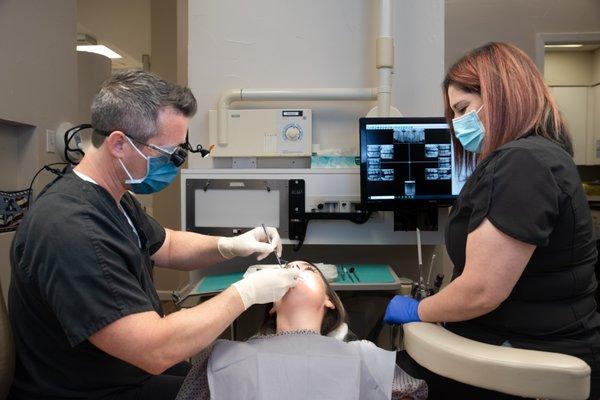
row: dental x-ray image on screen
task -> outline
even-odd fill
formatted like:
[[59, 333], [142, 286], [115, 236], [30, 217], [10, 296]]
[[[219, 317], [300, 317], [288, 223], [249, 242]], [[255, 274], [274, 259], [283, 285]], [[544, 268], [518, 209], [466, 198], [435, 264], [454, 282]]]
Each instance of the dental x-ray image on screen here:
[[448, 125], [443, 118], [412, 118], [395, 117], [391, 118], [361, 118], [360, 123], [361, 159], [361, 197], [364, 205], [393, 206], [398, 203], [413, 200], [434, 201], [450, 204], [458, 195], [468, 175], [465, 170], [459, 172], [454, 162], [454, 150]]

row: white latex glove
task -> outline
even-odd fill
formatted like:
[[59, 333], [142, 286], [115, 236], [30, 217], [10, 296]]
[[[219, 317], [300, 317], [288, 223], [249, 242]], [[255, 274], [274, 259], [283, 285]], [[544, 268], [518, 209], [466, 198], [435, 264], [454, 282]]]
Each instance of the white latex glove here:
[[283, 297], [290, 288], [296, 286], [296, 279], [301, 271], [296, 268], [282, 269], [278, 267], [273, 269], [263, 269], [246, 276], [245, 278], [237, 282], [233, 283], [233, 285], [240, 295], [246, 310], [253, 304], [264, 304], [277, 301]]
[[280, 258], [282, 250], [281, 238], [276, 228], [270, 227], [266, 228], [268, 234], [271, 241], [270, 245], [262, 227], [257, 227], [243, 234], [233, 237], [221, 237], [218, 241], [218, 249], [222, 256], [228, 259], [239, 256], [242, 257], [248, 256], [254, 253], [259, 253], [256, 260], [261, 260], [268, 256], [271, 252], [276, 251]]

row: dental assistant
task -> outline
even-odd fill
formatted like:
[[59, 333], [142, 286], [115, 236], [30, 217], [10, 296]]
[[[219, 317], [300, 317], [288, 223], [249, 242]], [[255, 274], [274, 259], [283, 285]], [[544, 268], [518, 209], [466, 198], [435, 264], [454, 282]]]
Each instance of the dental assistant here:
[[215, 340], [233, 320], [251, 305], [279, 300], [295, 282], [298, 270], [263, 270], [241, 280], [210, 300], [197, 306], [165, 316], [152, 279], [153, 265], [181, 270], [199, 269], [236, 257], [257, 253], [260, 260], [274, 251], [281, 252], [281, 241], [275, 228], [257, 228], [234, 238], [214, 237], [164, 228], [145, 212], [132, 193], [149, 194], [163, 189], [175, 178], [188, 153], [179, 145], [185, 141], [189, 120], [196, 112], [196, 100], [189, 89], [170, 84], [152, 74], [136, 70], [124, 70], [116, 73], [103, 84], [92, 105], [93, 147], [85, 155], [79, 165], [46, 187], [22, 222], [14, 238], [11, 251], [12, 278], [9, 294], [9, 311], [16, 347], [16, 372], [9, 399], [175, 399], [190, 365], [181, 361], [191, 357]]
[[[458, 163], [473, 169], [450, 214], [446, 232], [446, 248], [454, 266], [453, 280], [440, 293], [419, 301], [397, 295], [389, 304], [384, 318], [386, 322], [397, 324], [415, 321], [445, 322], [446, 328], [462, 336], [485, 343], [569, 354], [582, 359], [592, 367], [591, 398], [597, 398], [600, 390], [600, 316], [597, 312], [594, 297], [597, 286], [594, 269], [597, 257], [590, 211], [572, 155], [572, 146], [565, 122], [540, 73], [530, 58], [516, 46], [500, 43], [491, 43], [468, 53], [449, 69], [443, 84], [446, 117], [453, 132]], [[428, 382], [431, 398], [510, 398], [501, 394], [474, 388], [440, 377], [414, 364], [414, 374]]]

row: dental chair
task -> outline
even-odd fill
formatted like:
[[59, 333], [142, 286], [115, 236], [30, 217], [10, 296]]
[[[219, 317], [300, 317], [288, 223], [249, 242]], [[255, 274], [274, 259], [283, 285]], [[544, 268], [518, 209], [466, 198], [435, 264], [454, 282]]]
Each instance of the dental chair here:
[[420, 365], [437, 374], [466, 384], [512, 395], [542, 399], [571, 400], [583, 400], [589, 397], [591, 368], [581, 359], [563, 354], [513, 348], [486, 344], [461, 337], [436, 324], [420, 322], [404, 324], [404, 346], [409, 355]]
[[4, 400], [7, 396], [13, 379], [15, 358], [14, 349], [14, 343], [12, 337], [12, 333], [3, 294], [1, 286], [0, 287], [0, 400]]

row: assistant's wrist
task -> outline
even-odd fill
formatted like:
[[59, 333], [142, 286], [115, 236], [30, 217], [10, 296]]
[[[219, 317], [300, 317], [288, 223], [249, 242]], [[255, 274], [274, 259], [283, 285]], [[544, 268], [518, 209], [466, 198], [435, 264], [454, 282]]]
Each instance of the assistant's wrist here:
[[427, 318], [427, 314], [428, 298], [421, 299], [423, 300], [418, 301], [416, 312], [417, 316], [418, 317], [420, 322], [430, 322]]
[[416, 321], [414, 322], [422, 322], [423, 320], [419, 311], [421, 304], [422, 301], [416, 300], [416, 303], [414, 303], [414, 318]]

